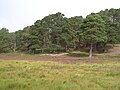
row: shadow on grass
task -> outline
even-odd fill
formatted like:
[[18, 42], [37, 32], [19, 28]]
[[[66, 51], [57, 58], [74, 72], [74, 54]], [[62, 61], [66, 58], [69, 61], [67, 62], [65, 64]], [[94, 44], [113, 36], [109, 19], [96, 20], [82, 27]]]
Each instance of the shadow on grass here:
[[85, 52], [75, 51], [74, 52], [70, 52], [66, 55], [73, 57], [88, 57], [89, 55], [89, 54]]

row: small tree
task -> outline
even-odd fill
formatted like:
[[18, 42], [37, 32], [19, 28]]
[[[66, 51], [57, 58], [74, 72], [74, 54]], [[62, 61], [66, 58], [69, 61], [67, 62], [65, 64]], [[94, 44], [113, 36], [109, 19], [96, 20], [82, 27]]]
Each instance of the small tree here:
[[84, 42], [85, 44], [89, 44], [90, 48], [89, 52], [89, 56], [91, 59], [93, 50], [93, 45], [99, 42], [106, 42], [107, 40], [107, 38], [105, 28], [105, 23], [103, 19], [102, 19], [100, 15], [92, 13], [93, 14], [88, 15], [86, 18], [86, 20], [85, 18], [82, 26], [84, 38]]

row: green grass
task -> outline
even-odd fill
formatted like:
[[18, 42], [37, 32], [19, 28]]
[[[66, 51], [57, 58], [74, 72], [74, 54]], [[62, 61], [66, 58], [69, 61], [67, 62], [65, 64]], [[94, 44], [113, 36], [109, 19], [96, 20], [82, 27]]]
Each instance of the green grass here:
[[106, 57], [113, 58], [120, 58], [120, 54], [115, 54], [111, 55], [106, 55]]
[[0, 61], [0, 90], [120, 90], [120, 62], [118, 61], [107, 61], [97, 62], [97, 61], [93, 63], [91, 62], [84, 63], [82, 62], [78, 62], [75, 64], [64, 64], [59, 62], [45, 61], [35, 61], [37, 62], [31, 61], [15, 61], [9, 60], [11, 61]]
[[72, 51], [74, 52], [70, 52], [66, 55], [70, 56], [75, 57], [88, 57], [89, 55], [89, 53], [77, 51]]
[[102, 58], [100, 57], [107, 58], [114, 58], [112, 59], [116, 58], [120, 58], [120, 54], [116, 54], [108, 55], [101, 55], [97, 54], [99, 55], [93, 55], [97, 57], [98, 57]]

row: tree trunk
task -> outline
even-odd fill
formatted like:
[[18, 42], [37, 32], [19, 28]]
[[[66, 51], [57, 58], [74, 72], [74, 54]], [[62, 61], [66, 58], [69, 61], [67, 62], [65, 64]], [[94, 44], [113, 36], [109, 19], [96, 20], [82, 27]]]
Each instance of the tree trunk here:
[[79, 51], [80, 49], [80, 42], [81, 44], [80, 39], [79, 37], [78, 46]]
[[93, 45], [91, 42], [89, 54], [89, 58], [91, 58], [92, 57]]
[[15, 53], [16, 49], [16, 43], [14, 43], [14, 47], [13, 50]]
[[66, 44], [65, 46], [65, 50], [66, 52], [68, 48]]

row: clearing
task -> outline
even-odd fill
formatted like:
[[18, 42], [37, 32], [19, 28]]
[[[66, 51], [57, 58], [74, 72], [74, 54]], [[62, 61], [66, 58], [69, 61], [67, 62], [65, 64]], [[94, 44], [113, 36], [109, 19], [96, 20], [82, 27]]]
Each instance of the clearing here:
[[78, 53], [71, 53], [71, 55], [67, 55], [66, 53], [62, 54], [54, 54], [47, 55], [49, 54], [39, 55], [33, 55], [17, 53], [9, 53], [7, 54], [0, 54], [0, 90], [120, 90], [120, 55], [119, 53], [115, 54], [106, 54], [94, 56], [91, 60], [87, 57], [79, 57], [79, 55], [81, 56], [85, 56]]

